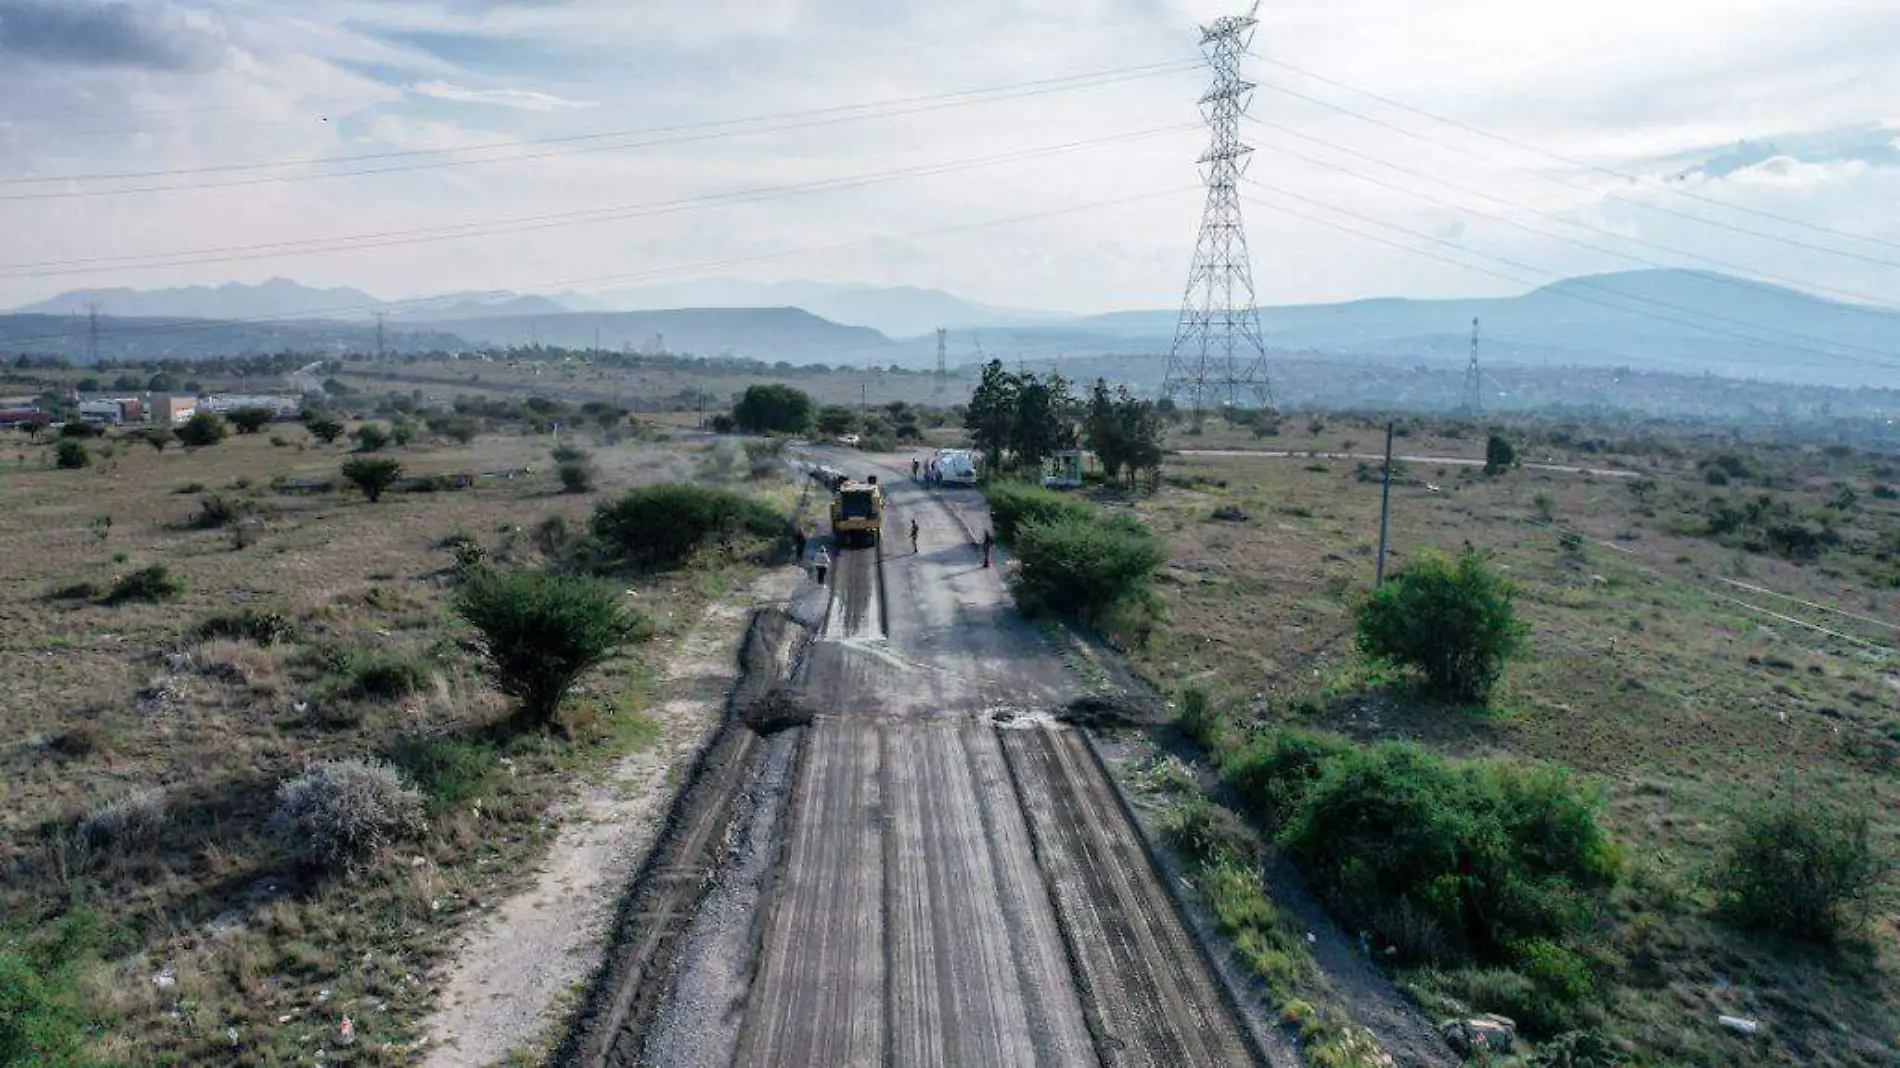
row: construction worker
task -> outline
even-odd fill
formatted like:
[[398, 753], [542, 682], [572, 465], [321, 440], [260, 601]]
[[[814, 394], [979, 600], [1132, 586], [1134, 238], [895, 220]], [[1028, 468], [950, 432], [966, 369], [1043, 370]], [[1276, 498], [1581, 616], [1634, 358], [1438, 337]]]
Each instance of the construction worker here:
[[807, 545], [807, 536], [802, 526], [795, 524], [792, 529], [792, 540], [795, 560], [802, 561], [804, 557]]
[[992, 558], [995, 540], [992, 530], [986, 529], [982, 542], [983, 568], [991, 568]]
[[920, 476], [921, 461], [917, 458], [912, 458], [911, 464], [913, 481], [921, 481]]
[[919, 523], [913, 518], [910, 523], [909, 528], [910, 539], [912, 543], [913, 554], [917, 554], [919, 539]]
[[815, 579], [821, 586], [825, 585], [831, 558], [827, 549], [822, 546], [815, 553], [813, 568]]

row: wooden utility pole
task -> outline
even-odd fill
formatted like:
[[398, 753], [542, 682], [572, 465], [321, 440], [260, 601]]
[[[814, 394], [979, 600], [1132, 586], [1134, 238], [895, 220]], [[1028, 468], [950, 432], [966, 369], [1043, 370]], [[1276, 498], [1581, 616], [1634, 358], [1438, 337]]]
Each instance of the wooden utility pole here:
[[1375, 579], [1375, 589], [1383, 586], [1388, 541], [1389, 495], [1391, 480], [1392, 450], [1394, 433], [1394, 422], [1389, 420], [1386, 429], [1382, 481], [1379, 542]]

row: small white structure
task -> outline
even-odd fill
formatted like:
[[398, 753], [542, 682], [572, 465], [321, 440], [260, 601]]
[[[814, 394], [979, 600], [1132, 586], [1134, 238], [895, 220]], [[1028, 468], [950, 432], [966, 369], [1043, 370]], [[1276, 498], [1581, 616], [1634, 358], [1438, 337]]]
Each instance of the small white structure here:
[[201, 398], [199, 404], [204, 409], [223, 415], [242, 408], [262, 408], [272, 411], [276, 417], [282, 419], [295, 417], [302, 408], [299, 398], [280, 395], [213, 394]]

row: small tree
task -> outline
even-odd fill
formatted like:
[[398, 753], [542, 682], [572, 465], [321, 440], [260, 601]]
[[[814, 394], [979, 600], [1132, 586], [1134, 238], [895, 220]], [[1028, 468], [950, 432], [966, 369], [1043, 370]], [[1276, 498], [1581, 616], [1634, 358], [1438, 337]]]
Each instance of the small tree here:
[[341, 475], [360, 489], [370, 503], [377, 503], [385, 491], [402, 477], [403, 469], [397, 460], [386, 458], [353, 457], [342, 463]]
[[1003, 450], [1014, 438], [1021, 382], [1018, 377], [1006, 371], [1000, 360], [991, 360], [983, 369], [981, 381], [974, 391], [966, 411], [964, 426], [971, 434], [977, 448], [984, 452], [989, 470], [999, 470]]
[[859, 425], [859, 414], [848, 407], [837, 405], [827, 405], [819, 410], [816, 418], [817, 428], [821, 434], [834, 438], [854, 431]]
[[359, 426], [354, 434], [359, 451], [367, 453], [377, 452], [388, 446], [391, 440], [388, 432], [378, 424], [366, 423]]
[[200, 409], [176, 430], [176, 436], [181, 443], [190, 448], [207, 447], [221, 442], [228, 435], [228, 429], [224, 420], [215, 413]]
[[623, 646], [650, 638], [653, 630], [646, 619], [626, 606], [621, 590], [613, 585], [575, 575], [532, 571], [477, 572], [461, 590], [454, 605], [458, 614], [481, 633], [483, 650], [501, 691], [520, 700], [520, 719], [542, 728], [550, 725], [562, 699], [581, 676]]
[[1455, 562], [1439, 553], [1424, 553], [1382, 588], [1372, 592], [1357, 611], [1357, 645], [1367, 654], [1419, 669], [1430, 692], [1450, 700], [1483, 702], [1501, 677], [1507, 660], [1521, 645], [1527, 628], [1515, 619], [1512, 585], [1491, 573], [1480, 556], [1470, 552]]
[[1514, 447], [1500, 435], [1492, 434], [1487, 439], [1485, 464], [1483, 470], [1486, 475], [1497, 475], [1517, 464], [1517, 457]]
[[172, 427], [160, 425], [149, 428], [142, 435], [143, 440], [156, 452], [162, 452], [177, 439]]
[[583, 450], [567, 444], [554, 450], [554, 457], [557, 463], [557, 474], [566, 493], [588, 493], [595, 488], [595, 470], [590, 454]]
[[78, 469], [91, 465], [91, 456], [81, 441], [70, 438], [63, 438], [58, 443], [55, 450], [56, 466], [61, 469]]
[[316, 438], [325, 444], [333, 444], [344, 432], [346, 428], [339, 420], [325, 416], [321, 416], [306, 420], [305, 427]]
[[253, 406], [237, 408], [229, 414], [229, 421], [239, 434], [255, 434], [275, 419], [275, 412], [268, 408]]
[[1866, 920], [1890, 865], [1873, 843], [1871, 820], [1865, 811], [1841, 809], [1830, 804], [1784, 799], [1764, 804], [1745, 813], [1729, 833], [1713, 881], [1722, 915], [1736, 925], [1828, 945], [1859, 928]]
[[813, 409], [812, 399], [802, 391], [780, 383], [768, 383], [749, 386], [734, 407], [732, 414], [736, 425], [743, 430], [756, 433], [800, 433], [811, 425]]

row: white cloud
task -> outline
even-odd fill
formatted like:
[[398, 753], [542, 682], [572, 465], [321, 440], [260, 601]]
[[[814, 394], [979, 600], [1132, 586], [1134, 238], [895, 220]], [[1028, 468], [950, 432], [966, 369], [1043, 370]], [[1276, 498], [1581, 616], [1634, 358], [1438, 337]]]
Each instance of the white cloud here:
[[[149, 47], [125, 34], [40, 48], [33, 63], [0, 63], [0, 177], [205, 167], [538, 139], [533, 159], [319, 180], [288, 167], [277, 181], [176, 193], [63, 200], [4, 200], [36, 186], [0, 185], [0, 228], [12, 263], [415, 228], [670, 200], [1026, 150], [1198, 120], [1199, 72], [1112, 81], [1086, 89], [1028, 88], [1007, 99], [845, 121], [697, 126], [654, 146], [598, 134], [946, 93], [1194, 57], [1197, 25], [1245, 0], [772, 0], [497, 2], [486, 0], [167, 0], [166, 34], [210, 26], [218, 62], [99, 62]], [[1350, 85], [1580, 160], [1661, 179], [1698, 171], [1682, 188], [1744, 207], [1900, 242], [1900, 167], [1865, 148], [1892, 140], [1891, 101], [1900, 96], [1900, 20], [1854, 0], [1602, 0], [1582, 8], [1476, 0], [1331, 0], [1263, 5], [1256, 50]], [[487, 239], [79, 277], [0, 278], [0, 308], [80, 285], [160, 285], [289, 275], [311, 284], [350, 284], [389, 294], [521, 286], [731, 259], [734, 273], [764, 279], [867, 279], [946, 288], [990, 303], [1094, 310], [1177, 301], [1201, 208], [1194, 191], [1004, 226], [940, 232], [955, 224], [1051, 211], [1194, 184], [1202, 134], [1187, 130], [933, 176]], [[1261, 61], [1253, 113], [1319, 142], [1253, 127], [1255, 176], [1360, 215], [1333, 219], [1408, 245], [1426, 243], [1376, 228], [1385, 221], [1522, 261], [1550, 275], [1637, 264], [1485, 218], [1480, 211], [1669, 263], [1696, 262], [1625, 240], [1638, 238], [1900, 303], [1900, 271], [1699, 223], [1662, 207], [1900, 260], [1899, 252], [1737, 213], [1554, 160]], [[1252, 206], [1246, 210], [1262, 301], [1509, 292], [1523, 287]], [[1611, 231], [1604, 237], [1529, 213], [1547, 212]], [[53, 0], [0, 0], [42, 14]], [[1384, 179], [1384, 187], [1347, 176], [1341, 166]]]
[[597, 102], [566, 99], [553, 94], [528, 90], [506, 89], [473, 89], [442, 81], [426, 81], [412, 84], [408, 89], [419, 94], [444, 101], [495, 106], [529, 111], [548, 112], [564, 109], [589, 108], [597, 106]]

